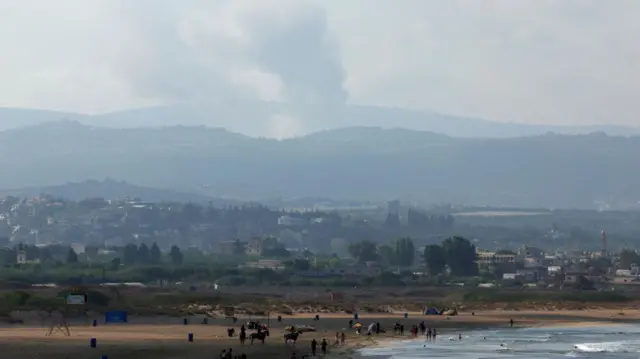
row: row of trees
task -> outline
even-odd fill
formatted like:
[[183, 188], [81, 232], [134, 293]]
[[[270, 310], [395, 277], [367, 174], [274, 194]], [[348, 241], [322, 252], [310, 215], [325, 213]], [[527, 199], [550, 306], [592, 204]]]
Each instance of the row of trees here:
[[[123, 265], [146, 265], [148, 264], [155, 265], [162, 263], [162, 254], [157, 243], [154, 242], [150, 248], [144, 243], [138, 246], [134, 244], [129, 244], [124, 247], [123, 254]], [[183, 256], [179, 248], [175, 245], [170, 248], [169, 256], [173, 264], [181, 264], [183, 260]]]
[[[454, 236], [446, 239], [439, 245], [435, 244], [426, 246], [422, 254], [428, 271], [432, 275], [437, 275], [445, 272], [447, 268], [450, 274], [456, 276], [478, 276], [478, 269], [476, 263], [476, 249], [474, 245], [463, 237]], [[369, 261], [379, 261], [386, 265], [399, 266], [410, 266], [415, 263], [416, 249], [413, 241], [409, 238], [401, 238], [394, 241], [393, 245], [378, 245], [369, 241], [364, 241], [348, 244], [349, 254], [361, 264]]]
[[478, 268], [476, 262], [476, 247], [464, 238], [455, 236], [446, 239], [439, 245], [429, 245], [425, 247], [423, 254], [428, 271], [431, 275], [435, 275], [443, 273], [447, 267], [451, 275], [458, 276], [474, 276], [478, 275]]
[[401, 238], [394, 241], [393, 245], [377, 245], [370, 241], [364, 241], [348, 244], [347, 248], [351, 257], [357, 259], [358, 263], [362, 264], [369, 261], [378, 261], [388, 265], [397, 265], [408, 266], [413, 265], [415, 258], [415, 247], [413, 241], [409, 238]]

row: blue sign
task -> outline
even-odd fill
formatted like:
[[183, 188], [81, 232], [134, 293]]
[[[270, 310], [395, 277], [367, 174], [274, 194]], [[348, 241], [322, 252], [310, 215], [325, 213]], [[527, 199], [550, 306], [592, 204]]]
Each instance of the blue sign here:
[[105, 323], [127, 323], [128, 321], [127, 312], [125, 311], [113, 311], [109, 312], [105, 312]]

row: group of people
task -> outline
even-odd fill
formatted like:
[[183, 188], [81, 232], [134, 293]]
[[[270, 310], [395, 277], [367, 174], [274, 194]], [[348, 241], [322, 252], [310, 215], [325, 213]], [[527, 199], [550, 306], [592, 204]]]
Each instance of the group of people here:
[[320, 344], [319, 344], [318, 343], [315, 338], [311, 341], [310, 347], [311, 345], [311, 352], [312, 356], [316, 356], [317, 349], [318, 345], [320, 345], [321, 349], [322, 355], [326, 355], [327, 351], [328, 344], [327, 340], [323, 338]]
[[[426, 336], [428, 340], [435, 340], [437, 337], [437, 330], [434, 328], [427, 328], [424, 321], [422, 321], [417, 325], [413, 325], [411, 329], [411, 333], [413, 337], [417, 337], [419, 331], [422, 336]], [[402, 330], [402, 326], [400, 324], [401, 328]], [[398, 322], [397, 325], [399, 324]]]
[[235, 355], [232, 348], [227, 349], [223, 349], [220, 354], [220, 359], [247, 359], [247, 358], [246, 354], [243, 353], [239, 355]]
[[[329, 344], [327, 340], [323, 338], [321, 342], [319, 343], [315, 338], [311, 341], [310, 345], [311, 353], [309, 354], [303, 355], [299, 358], [301, 359], [305, 359], [311, 357], [315, 357], [317, 353], [318, 346], [320, 346], [320, 349], [323, 356], [327, 354], [328, 346]], [[290, 357], [290, 359], [298, 359], [298, 357], [296, 351], [293, 351]], [[338, 338], [340, 333], [336, 333], [336, 338]], [[344, 343], [344, 338], [342, 338], [342, 339]], [[344, 335], [344, 333], [341, 334]]]

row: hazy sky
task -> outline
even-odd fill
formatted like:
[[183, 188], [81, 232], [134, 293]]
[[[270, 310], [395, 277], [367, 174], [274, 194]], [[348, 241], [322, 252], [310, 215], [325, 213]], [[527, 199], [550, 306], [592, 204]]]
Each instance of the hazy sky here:
[[282, 101], [372, 104], [431, 110], [449, 114], [468, 115], [501, 121], [572, 124], [613, 123], [640, 125], [640, 0], [437, 0], [56, 0], [0, 0], [0, 106], [41, 108], [96, 113], [147, 105], [209, 99], [248, 98]]

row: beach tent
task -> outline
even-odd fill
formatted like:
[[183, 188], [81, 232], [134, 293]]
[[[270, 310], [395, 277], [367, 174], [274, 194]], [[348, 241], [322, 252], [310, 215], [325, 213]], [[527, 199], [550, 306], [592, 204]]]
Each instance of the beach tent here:
[[438, 315], [442, 314], [434, 307], [430, 307], [432, 308], [427, 308], [424, 314], [427, 315]]

